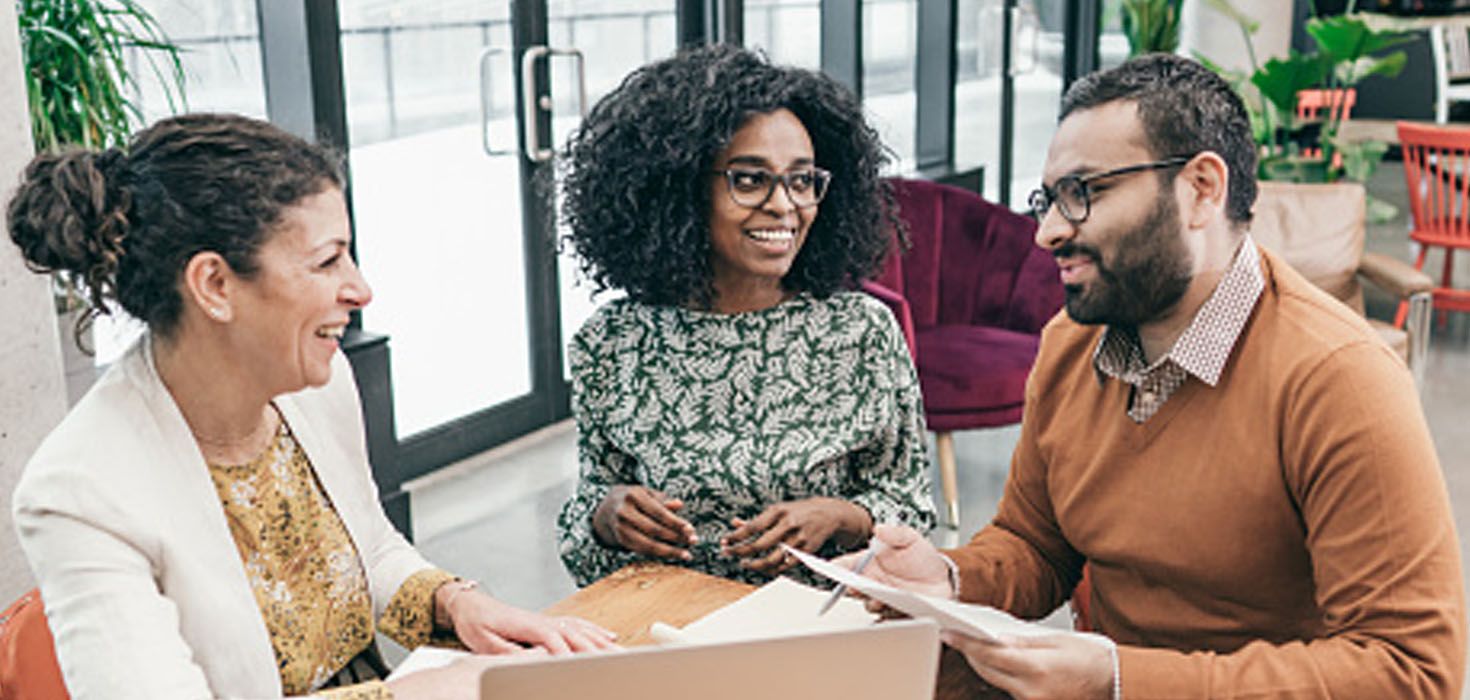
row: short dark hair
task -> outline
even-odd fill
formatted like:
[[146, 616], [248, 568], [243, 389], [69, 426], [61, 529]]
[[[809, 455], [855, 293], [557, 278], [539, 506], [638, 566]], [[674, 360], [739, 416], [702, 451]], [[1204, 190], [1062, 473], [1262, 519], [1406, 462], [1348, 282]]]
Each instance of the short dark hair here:
[[834, 173], [832, 182], [806, 240], [782, 286], [822, 297], [873, 275], [881, 265], [898, 225], [891, 189], [879, 174], [889, 156], [875, 130], [864, 120], [860, 103], [848, 89], [819, 72], [770, 64], [763, 55], [736, 46], [718, 45], [689, 49], [636, 70], [594, 107], [570, 140], [564, 160], [562, 217], [568, 231], [564, 239], [579, 256], [582, 271], [598, 290], [622, 289], [634, 300], [650, 304], [710, 306], [714, 297], [709, 225], [711, 168], [718, 153], [750, 117], [787, 108], [800, 120], [813, 142], [816, 164]]
[[192, 114], [162, 120], [135, 135], [126, 150], [111, 148], [101, 152], [77, 149], [39, 154], [28, 166], [7, 211], [9, 233], [31, 268], [39, 272], [60, 272], [87, 294], [89, 309], [84, 319], [109, 311], [113, 302], [163, 336], [173, 332], [184, 306], [178, 283], [187, 261], [201, 251], [220, 253], [235, 273], [248, 277], [257, 271], [256, 252], [290, 205], [343, 183], [339, 157], [261, 120], [226, 114]]
[[[1155, 53], [1135, 58], [1116, 67], [1088, 75], [1072, 85], [1064, 94], [1058, 122], [1072, 113], [1121, 100], [1136, 103], [1147, 145], [1156, 158], [1189, 155], [1204, 151], [1216, 152], [1229, 167], [1227, 205], [1227, 216], [1238, 228], [1250, 222], [1257, 191], [1256, 180], [1257, 154], [1248, 114], [1239, 96], [1222, 77], [1193, 60], [1169, 54]], [[1177, 170], [1165, 170], [1160, 176], [1171, 179]]]

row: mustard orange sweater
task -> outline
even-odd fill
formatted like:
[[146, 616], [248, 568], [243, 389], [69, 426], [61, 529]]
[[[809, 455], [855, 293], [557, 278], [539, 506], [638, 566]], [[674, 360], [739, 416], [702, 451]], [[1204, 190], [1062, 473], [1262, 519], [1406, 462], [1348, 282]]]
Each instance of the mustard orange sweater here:
[[1086, 560], [1092, 568], [1091, 614], [1095, 628], [1118, 642], [1124, 698], [1458, 698], [1465, 669], [1466, 621], [1458, 543], [1438, 462], [1409, 373], [1360, 318], [1263, 250], [1266, 288], [1216, 388], [1190, 378], [1149, 421], [1138, 425], [1127, 417], [1128, 387], [1117, 380], [1099, 381], [1090, 359], [1103, 329], [1075, 324], [1062, 313], [1047, 326], [1028, 389], [1022, 431], [998, 513], [967, 545], [949, 552], [961, 570], [961, 597], [1034, 618], [1048, 614], [1071, 594]]

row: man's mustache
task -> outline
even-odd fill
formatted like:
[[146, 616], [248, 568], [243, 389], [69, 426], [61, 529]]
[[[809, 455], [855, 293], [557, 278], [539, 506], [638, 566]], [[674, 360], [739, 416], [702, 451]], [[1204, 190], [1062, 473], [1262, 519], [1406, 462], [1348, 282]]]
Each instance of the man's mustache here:
[[1102, 257], [1099, 250], [1089, 245], [1068, 242], [1053, 250], [1054, 257], [1058, 259], [1072, 257], [1085, 256], [1091, 259], [1095, 263], [1100, 262]]

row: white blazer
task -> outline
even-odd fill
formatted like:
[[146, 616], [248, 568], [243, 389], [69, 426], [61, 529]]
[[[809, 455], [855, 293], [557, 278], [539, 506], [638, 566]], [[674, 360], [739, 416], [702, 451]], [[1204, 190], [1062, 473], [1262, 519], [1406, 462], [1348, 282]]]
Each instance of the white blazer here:
[[[192, 700], [208, 698], [280, 698], [282, 691], [273, 649], [206, 464], [181, 413], [155, 371], [148, 334], [91, 389], [41, 445], [25, 469], [12, 501], [21, 544], [39, 584], [65, 682], [74, 700]], [[392, 527], [382, 511], [368, 465], [360, 405], [349, 363], [338, 353], [328, 385], [277, 398], [275, 403], [306, 454], [358, 551], [366, 571], [376, 618], [408, 576], [430, 566]]]

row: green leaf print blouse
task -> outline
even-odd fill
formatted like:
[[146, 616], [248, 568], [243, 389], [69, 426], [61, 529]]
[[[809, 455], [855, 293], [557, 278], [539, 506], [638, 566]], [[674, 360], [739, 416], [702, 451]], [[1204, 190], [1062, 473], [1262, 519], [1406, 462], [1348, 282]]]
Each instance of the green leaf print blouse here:
[[[842, 498], [868, 509], [874, 522], [904, 523], [926, 532], [934, 522], [921, 398], [913, 364], [895, 319], [883, 304], [860, 292], [840, 292], [822, 300], [802, 294], [766, 310], [729, 315], [619, 300], [603, 305], [571, 340], [572, 408], [579, 434], [580, 478], [573, 497], [564, 505], [558, 523], [559, 547], [565, 565], [580, 587], [644, 557], [602, 544], [593, 533], [590, 517], [614, 485], [644, 485], [685, 502], [680, 514], [695, 527], [699, 537], [688, 566], [719, 576], [754, 581], [766, 578], [719, 554], [719, 540], [729, 531], [731, 518], [751, 519], [771, 504], [820, 496]], [[830, 540], [822, 554], [838, 554]]]

